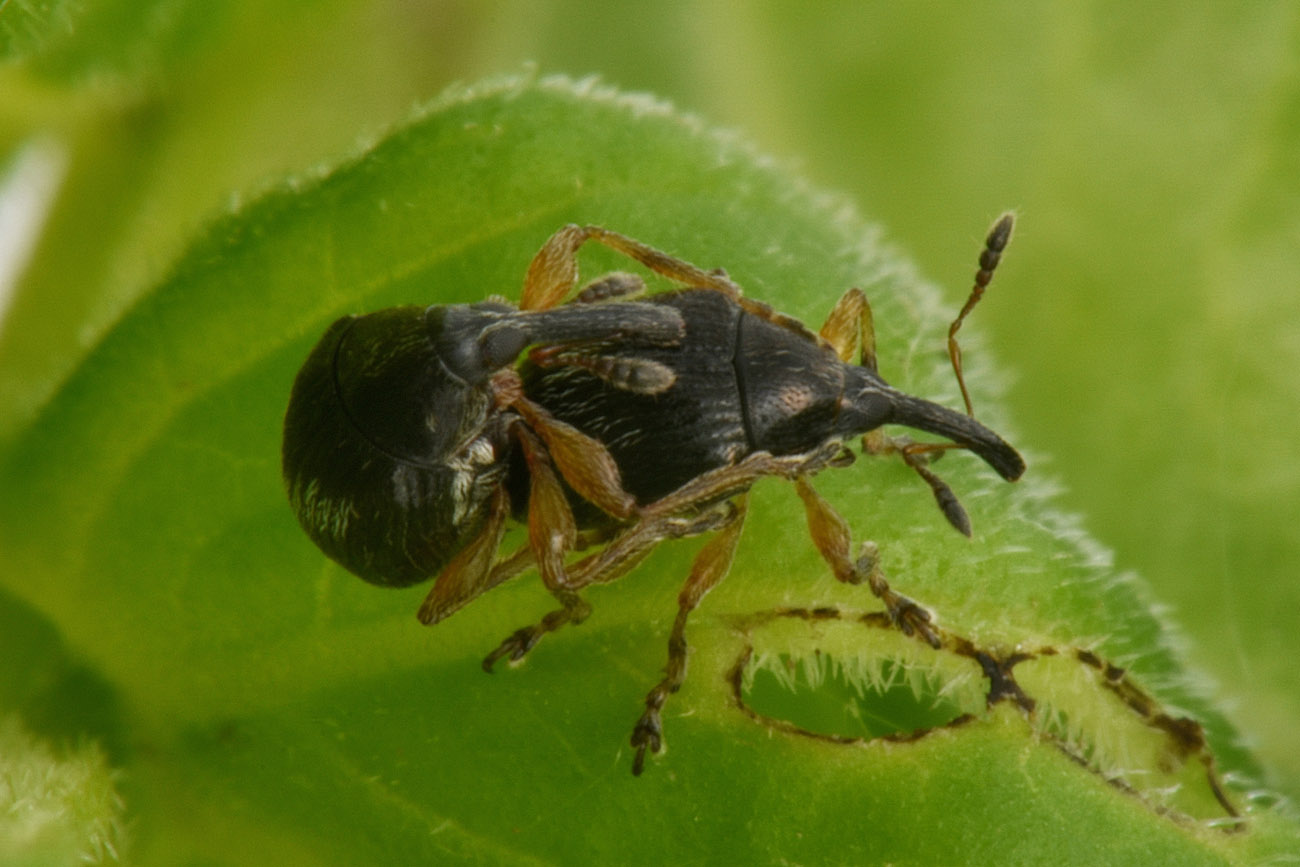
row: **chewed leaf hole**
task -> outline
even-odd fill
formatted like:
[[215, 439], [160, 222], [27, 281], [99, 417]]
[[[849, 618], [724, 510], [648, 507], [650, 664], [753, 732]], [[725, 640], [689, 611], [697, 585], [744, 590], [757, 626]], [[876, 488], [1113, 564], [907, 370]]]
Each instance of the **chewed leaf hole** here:
[[1132, 791], [1159, 810], [1203, 820], [1225, 820], [1224, 804], [1199, 727], [1189, 720], [1168, 713], [1128, 682], [1121, 671], [1106, 666], [1088, 653], [1047, 655], [1020, 663], [1015, 671], [1018, 684], [1037, 701], [1034, 723], [1039, 734], [1057, 743], [1067, 754], [1116, 785]]
[[882, 613], [854, 613], [832, 608], [783, 608], [759, 613], [736, 623], [750, 640], [730, 676], [737, 705], [752, 717], [774, 728], [842, 743], [875, 739], [914, 740], [933, 730], [978, 718], [989, 706], [1007, 701], [1018, 707], [1033, 730], [1025, 733], [1055, 747], [1104, 780], [1175, 820], [1201, 820], [1230, 831], [1241, 827], [1241, 816], [1224, 789], [1200, 723], [1162, 706], [1121, 669], [1087, 648], [985, 649], [966, 638], [940, 629], [942, 647], [934, 649], [899, 633]]
[[739, 701], [752, 713], [768, 721], [837, 740], [888, 738], [906, 740], [981, 712], [985, 706], [984, 694], [987, 686], [977, 667], [963, 660], [919, 646], [917, 642], [883, 630], [864, 630], [860, 624], [842, 623], [800, 624], [804, 641], [792, 643], [784, 633], [789, 623], [773, 623], [755, 633], [755, 646], [740, 679]]
[[945, 695], [942, 683], [930, 672], [908, 669], [890, 659], [882, 661], [878, 675], [864, 690], [860, 682], [846, 678], [844, 668], [831, 657], [817, 656], [800, 659], [782, 657], [754, 674], [750, 688], [742, 693], [747, 707], [762, 716], [783, 720], [809, 732], [846, 738], [910, 737], [950, 723], [978, 709], [964, 708], [950, 693]]

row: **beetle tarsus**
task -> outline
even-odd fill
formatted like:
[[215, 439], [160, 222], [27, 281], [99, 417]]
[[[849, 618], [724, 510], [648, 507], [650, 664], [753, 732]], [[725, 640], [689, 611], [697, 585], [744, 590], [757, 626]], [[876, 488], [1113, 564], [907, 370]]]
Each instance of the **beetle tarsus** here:
[[939, 648], [940, 640], [932, 625], [932, 615], [928, 609], [906, 596], [898, 593], [891, 588], [880, 565], [878, 549], [874, 542], [864, 541], [861, 545], [858, 558], [853, 565], [855, 579], [852, 583], [867, 583], [873, 594], [881, 600], [892, 623], [908, 637], [916, 635], [933, 647]]
[[535, 625], [518, 629], [507, 638], [482, 660], [482, 667], [485, 672], [492, 673], [495, 663], [502, 658], [508, 656], [511, 662], [518, 662], [539, 641], [543, 633], [539, 626]]
[[482, 666], [486, 672], [491, 673], [496, 662], [500, 659], [508, 656], [510, 663], [520, 662], [545, 635], [571, 623], [575, 625], [584, 621], [591, 613], [591, 606], [576, 593], [561, 590], [553, 593], [563, 606], [545, 615], [539, 623], [520, 628], [508, 637], [495, 649], [484, 658]]
[[630, 742], [635, 751], [632, 769], [633, 776], [640, 776], [643, 770], [647, 750], [652, 753], [656, 754], [662, 751], [662, 727], [658, 710], [648, 708], [634, 727]]
[[909, 598], [891, 591], [891, 600], [886, 603], [887, 612], [893, 624], [909, 637], [915, 635], [935, 649], [940, 649], [941, 639], [932, 624], [932, 616], [930, 611]]

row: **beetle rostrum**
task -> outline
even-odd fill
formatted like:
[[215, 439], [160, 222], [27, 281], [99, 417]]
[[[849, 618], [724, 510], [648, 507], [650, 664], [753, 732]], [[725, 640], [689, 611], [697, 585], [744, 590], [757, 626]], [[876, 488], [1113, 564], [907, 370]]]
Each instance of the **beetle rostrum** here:
[[769, 310], [713, 290], [690, 289], [653, 295], [651, 302], [678, 310], [687, 327], [682, 342], [668, 346], [630, 350], [675, 372], [675, 383], [661, 394], [648, 395], [617, 389], [582, 367], [524, 367], [525, 393], [555, 416], [602, 442], [620, 467], [624, 486], [642, 505], [661, 498], [703, 472], [725, 467], [758, 450], [781, 456], [811, 452], [828, 441], [845, 441], [893, 423], [939, 434], [975, 452], [1005, 478], [1017, 478], [1025, 468], [1018, 454], [995, 434], [966, 415], [904, 393], [887, 385], [874, 368], [842, 362], [827, 344], [788, 319], [773, 319]]
[[[308, 535], [328, 556], [369, 582], [400, 588], [437, 576], [418, 614], [423, 623], [436, 623], [498, 584], [534, 567], [561, 607], [511, 635], [483, 660], [487, 670], [501, 657], [519, 660], [546, 634], [591, 613], [579, 590], [622, 577], [664, 540], [711, 532], [680, 592], [664, 678], [647, 695], [645, 710], [633, 730], [634, 774], [662, 744], [660, 709], [685, 680], [687, 616], [730, 569], [752, 484], [769, 475], [792, 480], [804, 505], [812, 541], [840, 581], [867, 584], [903, 632], [939, 646], [928, 610], [890, 588], [870, 542], [852, 557], [848, 525], [809, 483], [816, 472], [853, 461], [847, 443], [858, 438], [870, 454], [897, 454], [929, 484], [946, 519], [968, 536], [971, 522], [954, 493], [928, 466], [934, 456], [951, 448], [971, 450], [1007, 480], [1016, 480], [1026, 467], [1016, 450], [971, 416], [955, 332], [985, 290], [1011, 233], [1009, 214], [990, 231], [970, 299], [949, 330], [949, 353], [968, 409], [964, 414], [892, 388], [878, 375], [870, 306], [859, 289], [844, 293], [819, 334], [743, 294], [722, 270], [706, 271], [615, 232], [592, 226], [567, 225], [549, 239], [528, 268], [519, 309], [502, 302], [390, 309], [336, 321], [316, 344], [295, 381], [285, 420], [282, 466], [291, 504]], [[631, 300], [646, 288], [638, 276], [615, 272], [578, 291], [577, 251], [588, 240], [606, 245], [684, 288]], [[883, 425], [901, 425], [939, 435], [949, 442], [925, 443], [883, 433]], [[505, 528], [512, 517], [526, 524], [528, 538], [517, 550], [501, 552]]]

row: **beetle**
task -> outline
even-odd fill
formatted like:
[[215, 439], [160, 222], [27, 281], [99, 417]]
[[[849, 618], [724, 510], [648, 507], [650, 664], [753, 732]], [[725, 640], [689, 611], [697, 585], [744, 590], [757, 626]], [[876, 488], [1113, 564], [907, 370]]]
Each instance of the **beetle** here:
[[505, 504], [503, 484], [515, 448], [534, 449], [538, 433], [560, 463], [579, 453], [594, 470], [592, 485], [573, 484], [584, 496], [619, 516], [630, 514], [631, 498], [619, 489], [612, 462], [598, 444], [558, 421], [523, 396], [512, 369], [523, 346], [539, 341], [559, 345], [590, 345], [594, 337], [634, 346], [679, 339], [684, 325], [674, 310], [637, 303], [586, 304], [554, 309], [544, 288], [530, 287], [520, 311], [502, 302], [427, 307], [403, 306], [336, 320], [320, 338], [297, 375], [284, 421], [282, 468], [291, 504], [303, 528], [322, 551], [353, 573], [374, 584], [401, 588], [426, 580], [454, 561], [458, 571], [495, 552], [495, 546], [477, 542], [485, 525], [498, 526]]
[[[603, 227], [567, 225], [549, 239], [530, 263], [518, 309], [496, 300], [466, 305], [394, 308], [334, 322], [314, 348], [294, 383], [285, 420], [282, 465], [291, 503], [305, 531], [326, 554], [368, 582], [403, 587], [438, 575], [417, 616], [426, 624], [438, 622], [498, 584], [534, 566], [561, 607], [508, 637], [483, 660], [487, 671], [503, 656], [518, 661], [548, 632], [585, 619], [592, 610], [577, 591], [624, 576], [662, 540], [715, 533], [696, 556], [679, 597], [664, 678], [651, 689], [632, 735], [635, 775], [662, 746], [661, 709], [686, 678], [688, 615], [730, 569], [752, 484], [768, 475], [792, 480], [804, 505], [812, 541], [840, 581], [867, 584], [902, 631], [939, 646], [928, 610], [889, 587], [870, 542], [853, 559], [847, 523], [808, 482], [819, 471], [853, 462], [846, 442], [861, 436], [865, 452], [898, 454], [928, 484], [950, 525], [970, 536], [970, 520], [952, 490], [928, 468], [932, 458], [951, 447], [972, 450], [1006, 480], [1018, 479], [1026, 467], [1014, 448], [972, 417], [956, 333], [988, 284], [1012, 233], [1011, 215], [999, 219], [986, 238], [971, 296], [948, 330], [949, 355], [967, 407], [964, 414], [891, 388], [877, 371], [871, 309], [860, 289], [844, 293], [819, 333], [743, 294], [722, 270], [707, 271]], [[645, 285], [636, 275], [615, 272], [578, 291], [578, 249], [591, 240], [609, 247], [683, 287], [639, 298]], [[943, 435], [947, 443], [921, 443], [881, 432], [889, 423]], [[499, 552], [511, 517], [527, 525], [527, 540], [512, 554]], [[569, 554], [589, 546], [597, 550], [573, 562]]]

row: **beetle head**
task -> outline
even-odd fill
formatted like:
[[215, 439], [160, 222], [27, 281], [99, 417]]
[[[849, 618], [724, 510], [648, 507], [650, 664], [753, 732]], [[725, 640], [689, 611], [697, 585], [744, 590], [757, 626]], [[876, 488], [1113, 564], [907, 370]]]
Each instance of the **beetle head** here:
[[971, 417], [938, 404], [905, 393], [886, 384], [874, 370], [860, 366], [846, 366], [849, 379], [844, 390], [848, 399], [838, 424], [843, 434], [864, 433], [886, 424], [897, 424], [943, 436], [977, 454], [1006, 480], [1013, 481], [1019, 478], [1025, 470], [1024, 461], [1016, 450], [993, 431]]

